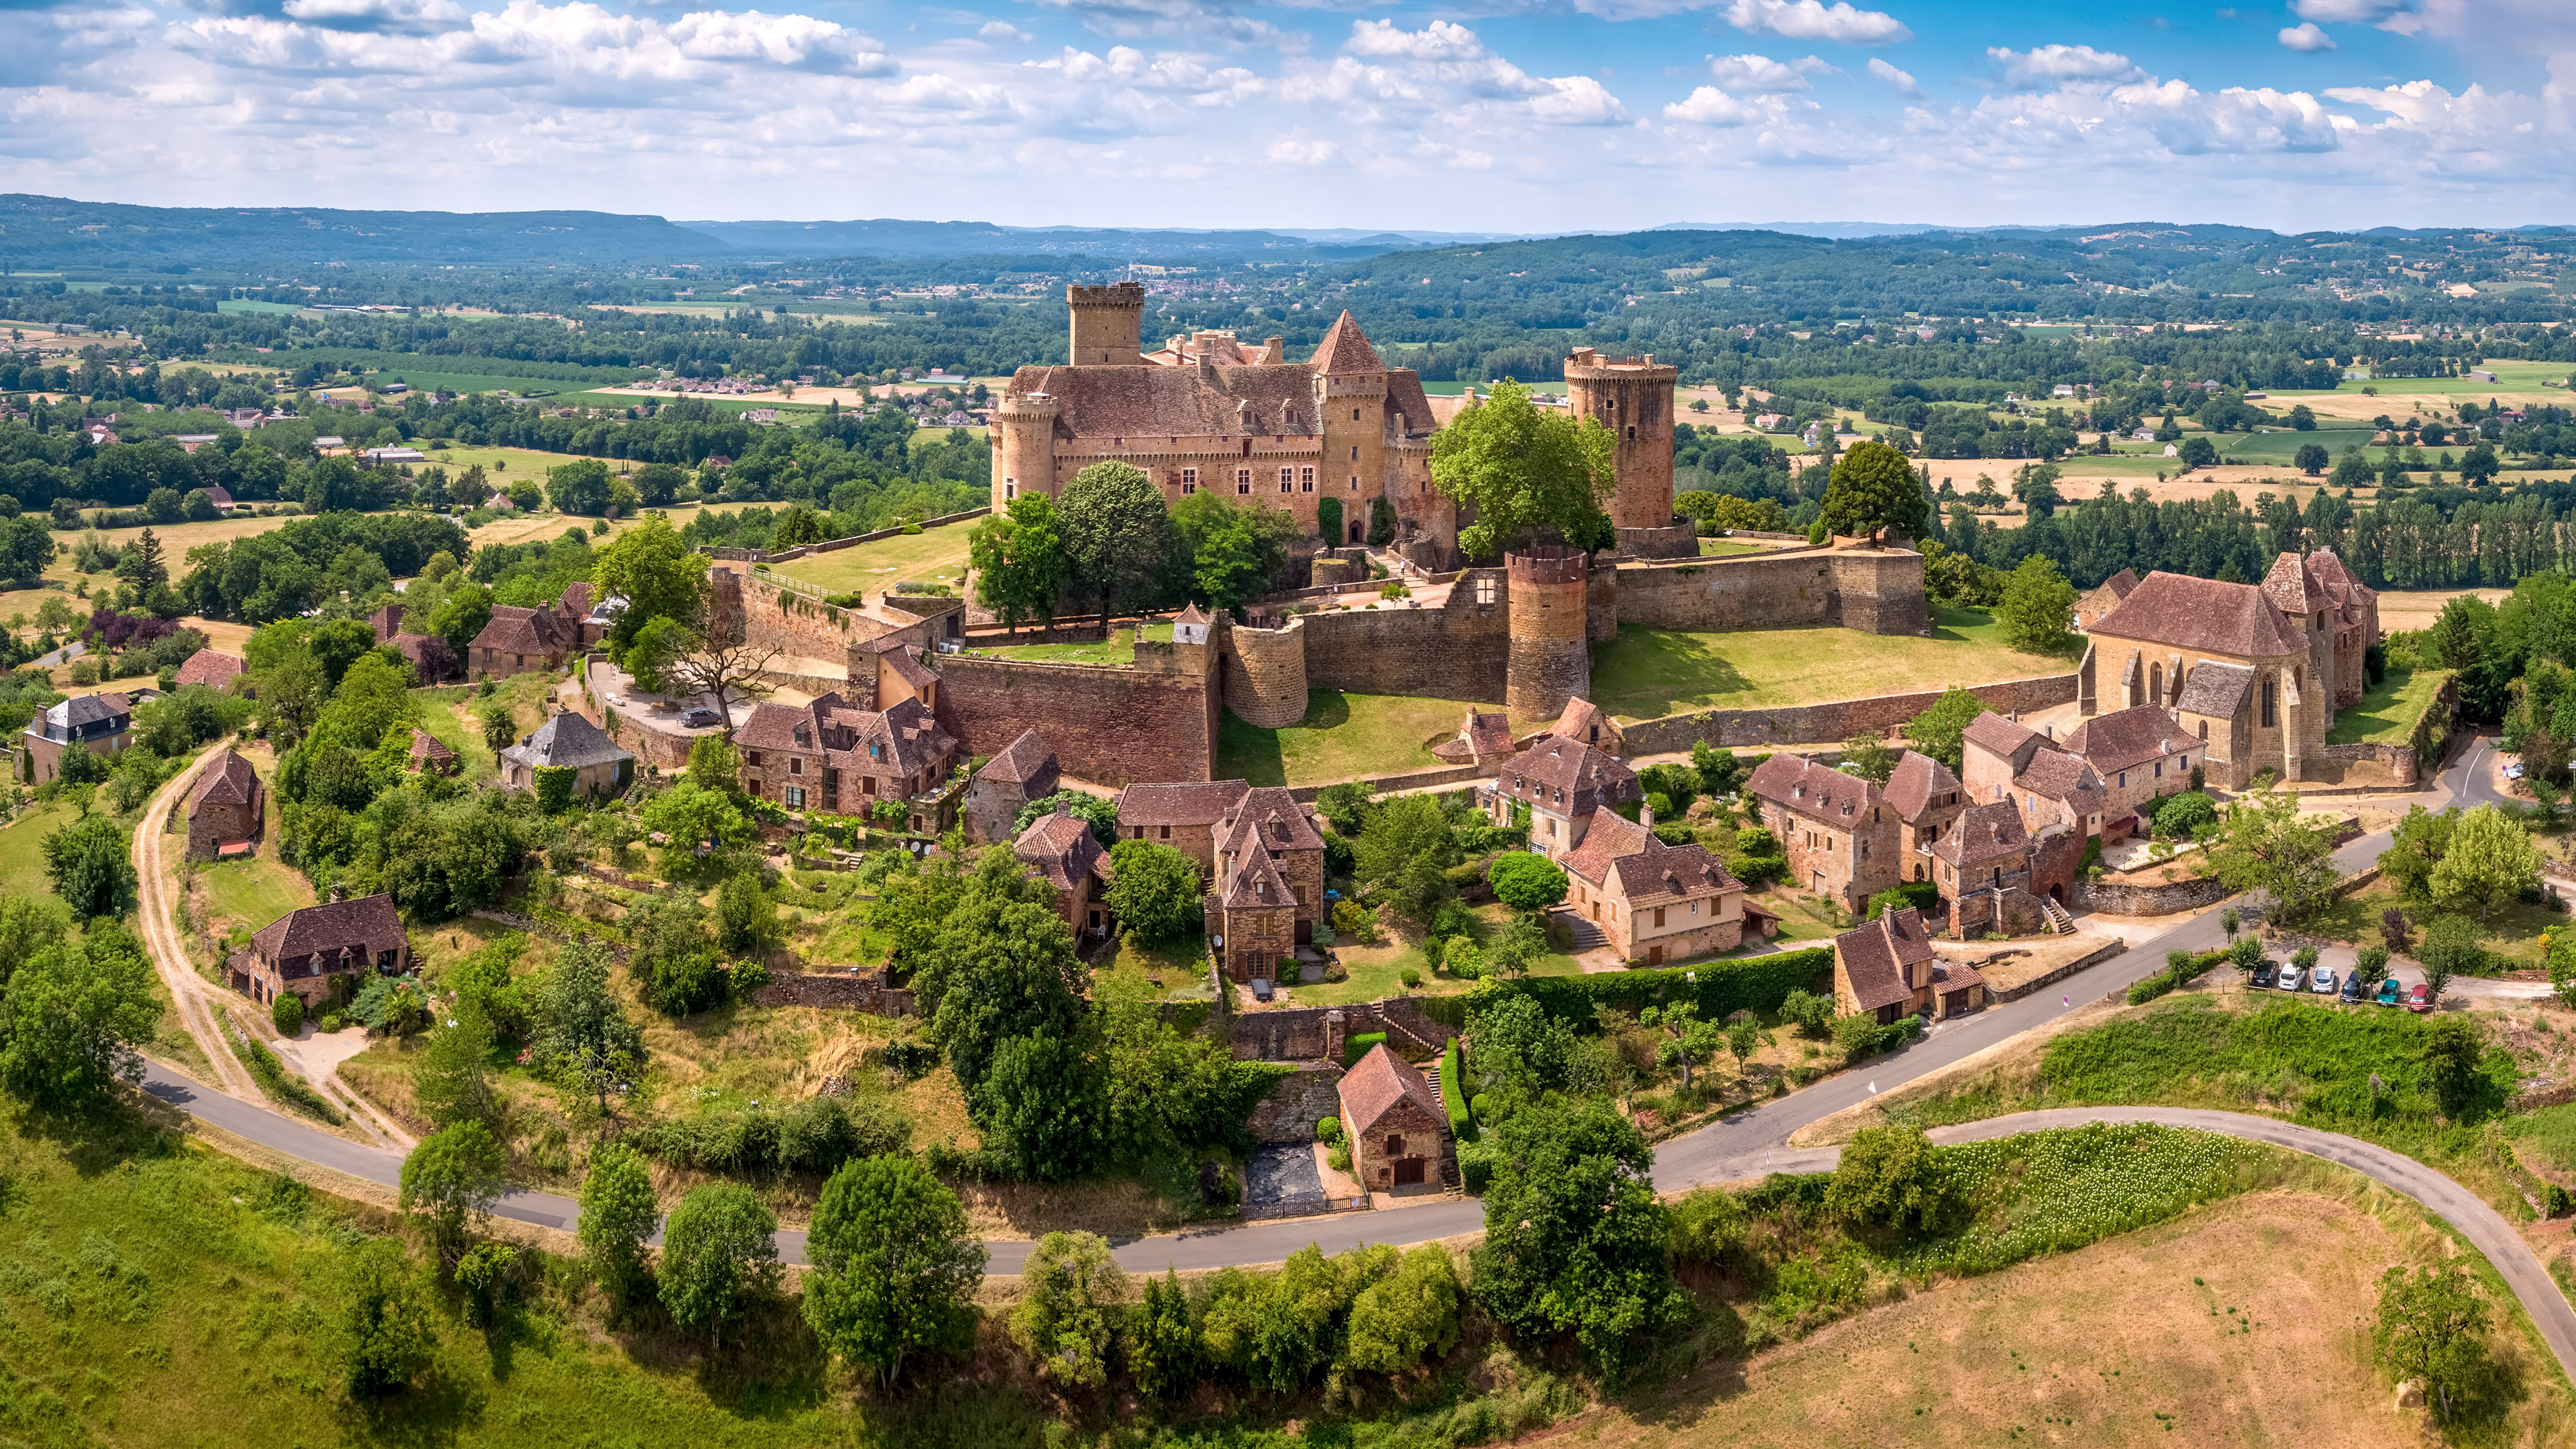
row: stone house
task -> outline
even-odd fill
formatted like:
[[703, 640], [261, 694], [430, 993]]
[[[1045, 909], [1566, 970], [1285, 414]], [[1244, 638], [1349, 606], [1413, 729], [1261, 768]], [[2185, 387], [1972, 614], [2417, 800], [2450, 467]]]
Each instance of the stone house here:
[[1065, 806], [1038, 818], [1012, 842], [1013, 854], [1035, 875], [1055, 887], [1057, 911], [1081, 940], [1099, 939], [1114, 929], [1103, 896], [1113, 874], [1107, 851], [1101, 848], [1088, 823], [1073, 817]]
[[1469, 705], [1457, 735], [1433, 748], [1431, 754], [1445, 764], [1456, 766], [1473, 766], [1481, 770], [1496, 766], [1516, 752], [1508, 714], [1504, 712], [1483, 712]]
[[1352, 1176], [1370, 1192], [1446, 1184], [1453, 1176], [1446, 1109], [1422, 1072], [1379, 1042], [1343, 1075], [1337, 1091], [1342, 1126], [1351, 1151]]
[[283, 992], [302, 996], [309, 1008], [327, 999], [341, 981], [372, 971], [386, 976], [402, 974], [410, 965], [410, 951], [401, 920], [388, 893], [351, 900], [343, 898], [335, 886], [330, 902], [289, 912], [254, 934], [250, 948], [232, 955], [227, 964], [231, 987], [261, 1002], [274, 1002]]
[[1610, 754], [1578, 739], [1568, 739], [1551, 734], [1541, 736], [1526, 751], [1499, 765], [1493, 786], [1482, 792], [1491, 819], [1498, 825], [1510, 826], [1520, 806], [1530, 810], [1530, 846], [1550, 856], [1559, 856], [1579, 846], [1596, 813], [1643, 800], [1637, 772]]
[[[1570, 883], [1566, 907], [1596, 924], [1622, 959], [1656, 965], [1740, 946], [1748, 920], [1743, 887], [1718, 859], [1696, 844], [1669, 846], [1653, 836], [1650, 817], [1641, 824], [1604, 811], [1596, 815], [1581, 845], [1561, 859]], [[1776, 919], [1750, 913], [1776, 927]]]
[[1832, 899], [1858, 914], [1870, 896], [1901, 882], [1898, 821], [1878, 787], [1801, 755], [1779, 752], [1756, 769], [1745, 791], [1761, 803], [1761, 823], [1772, 829], [1788, 862], [1787, 884]]
[[247, 667], [243, 659], [208, 648], [197, 651], [179, 665], [171, 683], [174, 689], [201, 685], [223, 692], [230, 691]]
[[454, 672], [454, 659], [443, 639], [431, 635], [403, 630], [401, 626], [406, 612], [404, 602], [394, 601], [382, 606], [371, 618], [378, 644], [395, 647], [411, 665], [416, 685], [424, 687], [442, 682]]
[[1252, 788], [1243, 780], [1136, 784], [1123, 787], [1117, 799], [1118, 828], [1122, 839], [1150, 840], [1176, 848], [1199, 862], [1203, 870], [1215, 871], [1215, 827], [1239, 804]]
[[1834, 937], [1834, 990], [1837, 1014], [1869, 1013], [1882, 1025], [1892, 1024], [1904, 1015], [1921, 1015], [1941, 1020], [1982, 1006], [1985, 984], [1971, 966], [1941, 960], [1932, 947], [1929, 929], [1915, 907], [1884, 912], [1880, 918]]
[[414, 773], [453, 774], [458, 767], [458, 759], [454, 752], [428, 732], [415, 727], [412, 731], [407, 757], [407, 769]]
[[2009, 801], [1994, 801], [1969, 807], [1933, 846], [1933, 881], [1947, 913], [1946, 930], [1962, 940], [1994, 930], [2010, 936], [2058, 925], [2050, 910], [2064, 911], [2085, 853], [2086, 836], [2058, 825], [2035, 833], [2025, 828], [2021, 811]]
[[488, 622], [469, 645], [467, 671], [470, 679], [503, 678], [531, 670], [552, 671], [561, 669], [579, 643], [577, 633], [569, 633], [555, 610], [495, 604]]
[[960, 745], [918, 700], [909, 698], [884, 711], [855, 710], [836, 692], [823, 694], [802, 707], [760, 702], [734, 739], [742, 754], [742, 782], [745, 792], [795, 810], [814, 809], [835, 814], [868, 815], [883, 800], [908, 802], [907, 827], [918, 831], [930, 823], [917, 799], [947, 780]]
[[2189, 789], [2194, 761], [2204, 758], [2199, 738], [2180, 729], [2175, 712], [2165, 706], [2151, 705], [2102, 714], [2082, 721], [2065, 737], [2065, 750], [2084, 759], [2106, 783], [2106, 835], [2122, 835], [2144, 827], [2138, 816], [2140, 805]]
[[603, 799], [623, 795], [633, 782], [635, 758], [609, 738], [599, 727], [577, 712], [556, 712], [527, 737], [500, 752], [503, 785], [512, 790], [533, 791], [539, 768], [571, 768], [575, 771], [573, 792], [576, 798]]
[[1904, 866], [1900, 873], [1905, 883], [1930, 880], [1932, 843], [1966, 807], [1964, 788], [1956, 776], [1934, 759], [1911, 750], [1903, 751], [1881, 795], [1898, 820], [1897, 847]]
[[[859, 647], [873, 656], [873, 679], [866, 681], [872, 691], [872, 708], [883, 711], [906, 699], [917, 700], [925, 710], [937, 711], [939, 676], [921, 658], [918, 647], [899, 634], [888, 634]], [[853, 676], [852, 685], [854, 695], [863, 681]]]
[[1051, 796], [1059, 790], [1061, 777], [1058, 759], [1035, 729], [1027, 729], [975, 773], [964, 794], [961, 820], [970, 842], [988, 844], [1011, 838], [1019, 810], [1031, 802]]
[[2011, 802], [2022, 814], [2026, 831], [2035, 832], [2059, 825], [2085, 837], [2102, 833], [2108, 792], [2100, 775], [2085, 759], [2057, 747], [2053, 741], [1990, 710], [1974, 719], [1963, 734], [1961, 775], [1967, 799], [1978, 803]]
[[1315, 918], [1322, 909], [1324, 842], [1308, 806], [1297, 801], [1286, 788], [1249, 787], [1213, 828], [1217, 907], [1210, 915], [1206, 929], [1230, 979], [1245, 980], [1272, 976], [1280, 960], [1313, 943]]
[[26, 783], [39, 784], [59, 777], [62, 754], [74, 744], [82, 744], [92, 755], [114, 755], [131, 743], [132, 719], [129, 696], [111, 692], [70, 698], [38, 712], [22, 732], [21, 747], [25, 762], [22, 772]]
[[188, 803], [188, 858], [202, 860], [246, 855], [255, 849], [264, 827], [264, 789], [251, 762], [227, 747], [201, 772], [190, 792]]
[[2134, 571], [2124, 568], [2078, 599], [2074, 612], [2074, 631], [2084, 634], [2119, 606], [2140, 582]]

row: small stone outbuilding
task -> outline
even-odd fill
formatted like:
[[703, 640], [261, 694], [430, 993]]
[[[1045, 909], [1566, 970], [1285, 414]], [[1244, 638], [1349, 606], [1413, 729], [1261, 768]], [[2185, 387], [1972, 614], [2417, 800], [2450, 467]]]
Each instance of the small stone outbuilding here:
[[1351, 1151], [1353, 1177], [1371, 1192], [1444, 1185], [1455, 1181], [1454, 1157], [1448, 1137], [1446, 1112], [1437, 1092], [1422, 1072], [1380, 1042], [1342, 1077], [1338, 1092], [1341, 1120]]
[[500, 752], [504, 786], [513, 790], [534, 791], [537, 769], [555, 767], [575, 769], [573, 793], [576, 798], [611, 798], [624, 794], [633, 782], [634, 757], [581, 714], [566, 711], [554, 714], [530, 736]]
[[965, 792], [961, 820], [971, 843], [986, 844], [1012, 839], [1018, 812], [1029, 803], [1057, 793], [1062, 775], [1056, 755], [1035, 729], [1024, 729], [1019, 736], [975, 773]]
[[228, 747], [203, 769], [189, 793], [187, 856], [199, 860], [236, 857], [254, 852], [264, 824], [264, 789], [250, 761]]

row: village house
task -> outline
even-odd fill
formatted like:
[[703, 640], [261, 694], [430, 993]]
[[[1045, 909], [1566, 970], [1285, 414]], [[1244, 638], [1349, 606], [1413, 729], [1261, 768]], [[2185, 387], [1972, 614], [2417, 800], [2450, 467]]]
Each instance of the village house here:
[[1322, 907], [1324, 842], [1309, 805], [1298, 802], [1286, 788], [1249, 786], [1212, 828], [1218, 908], [1206, 925], [1208, 934], [1230, 980], [1270, 978], [1281, 961], [1295, 958], [1299, 947], [1311, 947], [1314, 923]]
[[1643, 798], [1636, 772], [1611, 754], [1577, 739], [1567, 739], [1551, 733], [1540, 737], [1529, 749], [1499, 765], [1492, 787], [1480, 792], [1493, 823], [1509, 827], [1522, 807], [1528, 810], [1530, 847], [1555, 857], [1578, 847], [1596, 814]]
[[937, 828], [915, 800], [948, 779], [959, 745], [918, 700], [906, 699], [883, 711], [856, 710], [838, 692], [829, 692], [800, 707], [762, 701], [734, 737], [742, 755], [741, 778], [745, 792], [795, 810], [815, 809], [834, 814], [871, 815], [882, 802], [904, 802], [908, 829]]
[[467, 671], [472, 679], [498, 679], [533, 670], [551, 672], [563, 668], [578, 642], [577, 630], [568, 632], [555, 609], [494, 605], [487, 623], [469, 645]]
[[1113, 929], [1103, 897], [1113, 874], [1107, 852], [1100, 846], [1088, 823], [1072, 816], [1068, 807], [1060, 806], [1054, 812], [1038, 817], [1012, 842], [1013, 855], [1035, 876], [1055, 887], [1057, 911], [1081, 941], [1097, 940]]
[[1352, 1175], [1365, 1191], [1376, 1192], [1446, 1184], [1454, 1177], [1445, 1106], [1422, 1072], [1379, 1042], [1343, 1075], [1337, 1087], [1340, 1121], [1350, 1147]]
[[1883, 799], [1898, 821], [1897, 846], [1903, 865], [1900, 875], [1905, 883], [1930, 880], [1932, 843], [1966, 807], [1964, 788], [1956, 776], [1934, 759], [1913, 750], [1903, 751], [1881, 793]]
[[131, 743], [131, 701], [126, 694], [111, 692], [70, 698], [38, 712], [21, 734], [22, 776], [26, 783], [39, 784], [58, 777], [63, 753], [77, 743], [93, 755], [114, 755]]
[[1971, 966], [1941, 960], [1933, 948], [1928, 927], [1915, 907], [1885, 911], [1880, 918], [1834, 937], [1834, 991], [1837, 1015], [1867, 1014], [1886, 1026], [1909, 1014], [1944, 1019], [1977, 1009], [1984, 1003], [1984, 981]]
[[230, 858], [253, 852], [264, 829], [264, 790], [251, 762], [227, 747], [199, 775], [188, 796], [188, 858], [199, 860]]
[[228, 692], [246, 669], [245, 660], [206, 647], [195, 652], [179, 665], [172, 678], [173, 689], [200, 685], [222, 692]]
[[1458, 734], [1432, 749], [1433, 756], [1445, 764], [1471, 766], [1481, 769], [1499, 764], [1516, 752], [1508, 714], [1504, 712], [1485, 712], [1468, 705]]
[[633, 783], [634, 758], [583, 715], [561, 710], [547, 718], [532, 734], [500, 752], [504, 786], [513, 790], [534, 791], [539, 770], [564, 767], [574, 770], [573, 794], [576, 799], [605, 799], [623, 795]]
[[1778, 919], [1745, 904], [1743, 886], [1718, 859], [1697, 844], [1668, 845], [1653, 836], [1651, 815], [1636, 823], [1604, 811], [1596, 815], [1581, 844], [1561, 859], [1570, 885], [1565, 908], [1595, 924], [1621, 959], [1653, 966], [1739, 946], [1749, 920], [1766, 936], [1776, 931]]
[[1994, 932], [2015, 935], [2046, 929], [2064, 933], [2074, 929], [2066, 908], [2085, 854], [2087, 836], [2056, 824], [2037, 832], [2026, 829], [2021, 810], [2010, 801], [1993, 801], [1970, 806], [1933, 846], [1933, 882], [1947, 916], [1944, 927], [1953, 938], [1965, 939]]
[[452, 749], [424, 730], [413, 727], [407, 755], [407, 768], [410, 772], [445, 775], [454, 774], [460, 762]]
[[1771, 828], [1788, 862], [1787, 884], [1834, 900], [1855, 914], [1864, 909], [1869, 896], [1900, 883], [1898, 820], [1877, 786], [1801, 755], [1780, 753], [1763, 762], [1746, 786], [1746, 792], [1761, 803], [1761, 823]]
[[388, 893], [347, 900], [335, 885], [329, 902], [292, 911], [255, 933], [250, 947], [228, 958], [228, 977], [232, 988], [266, 1004], [288, 992], [300, 996], [310, 1009], [333, 997], [335, 990], [353, 991], [365, 972], [396, 976], [408, 969], [411, 954], [399, 915]]
[[2115, 837], [2143, 828], [2139, 807], [2159, 798], [2190, 789], [2194, 760], [2203, 758], [2200, 740], [2180, 727], [2175, 712], [2158, 704], [2102, 714], [2079, 722], [2063, 741], [2066, 752], [2083, 758], [2106, 784], [2105, 835]]
[[2138, 585], [2139, 580], [2134, 571], [2124, 568], [2079, 598], [2075, 607], [2073, 629], [2079, 633], [2089, 632], [2092, 626], [2115, 610]]
[[962, 823], [971, 843], [986, 844], [1012, 838], [1014, 824], [1022, 807], [1057, 793], [1061, 776], [1057, 758], [1035, 729], [1025, 729], [1007, 747], [978, 770], [966, 788], [961, 812]]
[[1204, 871], [1215, 871], [1215, 828], [1252, 788], [1243, 780], [1224, 781], [1132, 784], [1122, 788], [1117, 801], [1118, 828], [1121, 839], [1150, 840], [1173, 847], [1197, 861]]
[[2025, 830], [2036, 833], [2053, 825], [2083, 836], [2099, 835], [2103, 829], [2108, 792], [2099, 773], [2082, 758], [2062, 749], [2040, 734], [1989, 710], [1972, 721], [1963, 734], [1962, 779], [1967, 799], [1981, 804], [2007, 800], [2022, 813]]

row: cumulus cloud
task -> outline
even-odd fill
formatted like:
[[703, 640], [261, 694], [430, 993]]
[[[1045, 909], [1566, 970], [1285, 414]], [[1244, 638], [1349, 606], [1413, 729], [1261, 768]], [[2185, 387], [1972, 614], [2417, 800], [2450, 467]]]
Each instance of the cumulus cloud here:
[[1870, 75], [1895, 89], [1904, 96], [1919, 99], [1924, 98], [1924, 94], [1913, 75], [1879, 57], [1871, 57], [1866, 68]]
[[2314, 22], [2304, 22], [2297, 26], [2283, 28], [2277, 32], [2278, 42], [2283, 46], [2296, 51], [2309, 52], [2337, 49], [2336, 43]]
[[1813, 55], [1785, 63], [1758, 53], [1709, 58], [1710, 72], [1721, 86], [1740, 92], [1787, 92], [1808, 90], [1807, 71], [1831, 68]]
[[1298, 130], [1272, 141], [1265, 149], [1266, 158], [1278, 164], [1299, 167], [1314, 167], [1328, 164], [1340, 157], [1339, 145], [1331, 140], [1308, 137], [1304, 131]]
[[2003, 85], [2012, 89], [2040, 89], [2073, 83], [2130, 81], [2142, 78], [2144, 73], [2125, 56], [2084, 45], [2049, 44], [2024, 52], [1998, 47], [1989, 48], [1986, 55], [2001, 68]]
[[891, 76], [900, 68], [874, 39], [830, 21], [799, 15], [769, 15], [756, 11], [737, 13], [711, 11], [686, 14], [670, 25], [668, 34], [683, 56], [701, 60], [754, 63], [825, 70], [860, 76]]
[[1587, 76], [1544, 79], [1542, 83], [1551, 89], [1530, 99], [1529, 110], [1533, 116], [1549, 124], [1577, 126], [1622, 124], [1628, 119], [1623, 105], [1595, 79]]
[[1744, 125], [1754, 120], [1759, 113], [1752, 107], [1716, 87], [1699, 86], [1683, 101], [1666, 105], [1661, 112], [1667, 119], [1705, 126], [1728, 127]]
[[2293, 0], [2290, 10], [2305, 21], [2383, 25], [2406, 10], [2404, 0]]
[[1858, 9], [1843, 0], [1828, 6], [1817, 0], [1732, 0], [1723, 14], [1728, 23], [1741, 31], [1776, 34], [1786, 38], [1880, 47], [1912, 40], [1912, 32], [1892, 16], [1883, 12]]
[[349, 29], [442, 30], [467, 22], [467, 12], [451, 0], [285, 0], [280, 12], [287, 18], [317, 25]]
[[1121, 38], [1167, 37], [1239, 48], [1259, 46], [1299, 52], [1306, 47], [1307, 35], [1246, 15], [1235, 5], [1194, 0], [1029, 0], [1033, 3], [1076, 15], [1089, 30]]
[[1006, 21], [994, 20], [983, 23], [976, 35], [981, 40], [996, 43], [1025, 43], [1035, 39], [1032, 34]]
[[1489, 54], [1481, 39], [1471, 29], [1452, 21], [1435, 20], [1420, 31], [1405, 31], [1390, 20], [1366, 21], [1355, 21], [1343, 48], [1349, 54], [1376, 57], [1395, 57], [1424, 61], [1455, 61], [1481, 59]]

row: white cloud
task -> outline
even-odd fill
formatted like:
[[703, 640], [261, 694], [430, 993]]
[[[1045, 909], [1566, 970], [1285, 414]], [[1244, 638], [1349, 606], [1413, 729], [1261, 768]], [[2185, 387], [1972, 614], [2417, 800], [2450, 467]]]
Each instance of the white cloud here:
[[1759, 113], [1752, 107], [1715, 87], [1699, 86], [1683, 101], [1666, 105], [1661, 112], [1667, 119], [1714, 127], [1730, 127], [1744, 125], [1756, 119]]
[[1303, 31], [1285, 30], [1267, 21], [1244, 15], [1235, 5], [1194, 0], [1030, 0], [1036, 4], [1074, 14], [1092, 31], [1121, 38], [1172, 37], [1195, 43], [1240, 47], [1259, 46], [1291, 51], [1303, 51], [1308, 39]]
[[1787, 38], [1869, 46], [1893, 44], [1912, 40], [1912, 32], [1892, 16], [1882, 12], [1857, 9], [1845, 0], [1836, 0], [1830, 7], [1817, 0], [1731, 0], [1723, 16], [1738, 30], [1773, 33]]
[[977, 33], [978, 39], [995, 43], [1026, 43], [1035, 39], [1032, 34], [1006, 21], [994, 20], [983, 24]]
[[1709, 57], [1711, 74], [1721, 86], [1741, 92], [1787, 92], [1808, 90], [1805, 72], [1829, 67], [1814, 55], [1786, 63], [1758, 54]]
[[1299, 130], [1271, 142], [1265, 150], [1266, 159], [1284, 165], [1299, 167], [1315, 167], [1328, 164], [1341, 156], [1340, 147], [1333, 141], [1308, 137], [1303, 130]]
[[1376, 57], [1395, 57], [1423, 61], [1467, 61], [1482, 58], [1490, 54], [1475, 32], [1455, 22], [1436, 19], [1419, 32], [1405, 31], [1390, 20], [1366, 21], [1355, 21], [1343, 48], [1349, 54]]
[[1627, 119], [1624, 106], [1591, 76], [1545, 78], [1542, 83], [1552, 88], [1551, 92], [1533, 97], [1528, 104], [1529, 112], [1542, 121], [1556, 125], [1604, 125], [1624, 123]]
[[468, 14], [452, 0], [286, 0], [281, 11], [287, 18], [322, 25], [335, 25], [348, 28], [445, 29], [464, 22]]
[[2296, 51], [2311, 52], [2337, 49], [2336, 43], [2314, 22], [2304, 22], [2295, 27], [2287, 27], [2278, 31], [2277, 38], [2280, 45]]
[[1988, 48], [1987, 56], [2001, 67], [2004, 86], [2015, 89], [2039, 89], [2072, 83], [2132, 81], [2143, 77], [2143, 72], [2125, 56], [2084, 45], [2049, 44], [2022, 53], [1999, 47]]
[[1909, 98], [1923, 99], [1924, 94], [1913, 75], [1879, 57], [1872, 57], [1867, 64], [1868, 73]]
[[736, 13], [709, 11], [686, 14], [670, 25], [668, 34], [683, 55], [700, 60], [754, 62], [772, 65], [838, 71], [849, 75], [890, 76], [899, 68], [874, 39], [836, 23], [800, 15], [771, 16], [755, 11]]
[[2404, 0], [2293, 0], [2290, 10], [2304, 20], [2333, 23], [2383, 24], [2405, 10]]

